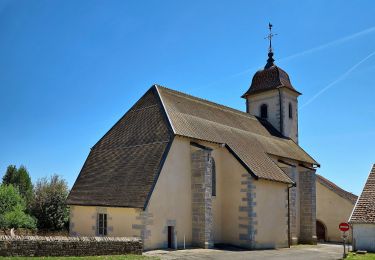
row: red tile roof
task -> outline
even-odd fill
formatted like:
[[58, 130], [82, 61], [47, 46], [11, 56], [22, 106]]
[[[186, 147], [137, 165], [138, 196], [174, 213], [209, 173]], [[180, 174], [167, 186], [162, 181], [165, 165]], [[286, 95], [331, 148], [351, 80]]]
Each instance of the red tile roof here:
[[352, 214], [350, 218], [350, 223], [368, 223], [375, 224], [375, 164], [374, 164], [369, 175], [363, 190], [356, 204]]

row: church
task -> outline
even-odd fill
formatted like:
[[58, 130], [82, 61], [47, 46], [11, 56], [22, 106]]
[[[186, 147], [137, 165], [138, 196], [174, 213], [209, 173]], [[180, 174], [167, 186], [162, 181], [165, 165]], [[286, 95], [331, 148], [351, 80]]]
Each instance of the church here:
[[287, 73], [274, 64], [273, 53], [270, 45], [266, 66], [255, 73], [249, 88], [242, 96], [246, 105], [246, 112], [241, 111], [154, 84], [92, 148], [68, 197], [67, 203], [70, 207], [70, 236], [136, 236], [142, 238], [145, 250], [161, 248], [181, 248], [190, 247], [211, 248], [218, 244], [227, 244], [250, 249], [282, 248], [299, 243], [316, 244], [316, 169], [320, 165], [298, 145], [298, 97], [302, 94], [294, 88]]

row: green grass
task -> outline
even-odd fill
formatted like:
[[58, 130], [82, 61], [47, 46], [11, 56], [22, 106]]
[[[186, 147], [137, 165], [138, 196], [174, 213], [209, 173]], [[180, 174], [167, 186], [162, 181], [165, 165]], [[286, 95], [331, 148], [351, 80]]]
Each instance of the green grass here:
[[349, 254], [346, 259], [351, 260], [375, 260], [375, 253], [360, 254], [356, 254], [350, 253]]
[[38, 259], [55, 260], [87, 260], [85, 259], [92, 260], [155, 260], [160, 259], [155, 257], [150, 257], [138, 255], [119, 255], [117, 256], [94, 256], [74, 257], [0, 257], [0, 260], [8, 260], [6, 259], [13, 260], [27, 260], [25, 259], [34, 260]]

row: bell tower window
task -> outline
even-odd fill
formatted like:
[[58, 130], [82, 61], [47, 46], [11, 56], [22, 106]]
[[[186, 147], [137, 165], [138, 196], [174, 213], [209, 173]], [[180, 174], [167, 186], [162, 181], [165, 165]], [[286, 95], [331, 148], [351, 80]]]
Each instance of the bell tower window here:
[[289, 110], [288, 108], [289, 112], [289, 118], [292, 119], [293, 117], [292, 105], [293, 104], [289, 103]]
[[268, 118], [268, 106], [266, 104], [262, 104], [260, 108], [260, 117], [266, 119]]

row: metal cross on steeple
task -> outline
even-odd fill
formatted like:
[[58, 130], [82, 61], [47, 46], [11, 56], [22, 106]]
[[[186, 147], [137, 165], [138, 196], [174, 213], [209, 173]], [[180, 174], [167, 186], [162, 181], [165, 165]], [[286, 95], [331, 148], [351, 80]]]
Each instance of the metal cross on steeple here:
[[272, 38], [278, 34], [272, 33], [272, 28], [273, 26], [270, 22], [269, 25], [269, 33], [267, 37], [264, 38], [269, 40], [269, 44], [268, 57], [267, 64], [265, 65], [265, 69], [271, 68], [274, 64], [272, 44]]
[[272, 38], [278, 34], [276, 34], [272, 33], [272, 28], [273, 26], [270, 22], [269, 25], [269, 34], [263, 39], [268, 39], [269, 41], [269, 53], [273, 52], [272, 51]]

